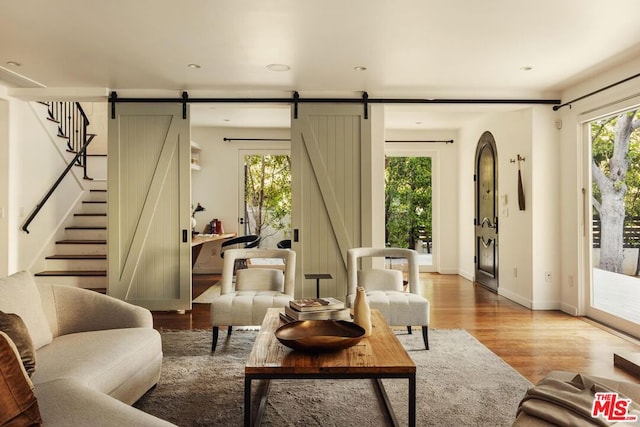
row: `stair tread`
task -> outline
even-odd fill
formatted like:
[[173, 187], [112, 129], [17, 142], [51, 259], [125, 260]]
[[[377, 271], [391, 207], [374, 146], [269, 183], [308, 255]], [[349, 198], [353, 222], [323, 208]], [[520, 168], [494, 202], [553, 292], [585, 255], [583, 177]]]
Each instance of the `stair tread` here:
[[56, 241], [56, 244], [106, 244], [106, 240], [90, 240], [70, 239], [66, 239], [64, 240]]
[[85, 259], [90, 260], [106, 260], [106, 255], [102, 254], [81, 254], [71, 255], [57, 254], [55, 255], [47, 256], [46, 259], [53, 259], [60, 260], [64, 259], [75, 260], [81, 260]]
[[107, 216], [107, 214], [105, 213], [75, 213], [74, 216]]
[[67, 226], [69, 227], [65, 227], [65, 229], [70, 230], [105, 230], [108, 228], [105, 226]]
[[90, 189], [90, 192], [107, 192], [107, 190], [105, 189]]
[[53, 271], [49, 270], [47, 271], [43, 271], [35, 274], [35, 276], [106, 276], [106, 270], [95, 270], [91, 271], [73, 270], [67, 270]]

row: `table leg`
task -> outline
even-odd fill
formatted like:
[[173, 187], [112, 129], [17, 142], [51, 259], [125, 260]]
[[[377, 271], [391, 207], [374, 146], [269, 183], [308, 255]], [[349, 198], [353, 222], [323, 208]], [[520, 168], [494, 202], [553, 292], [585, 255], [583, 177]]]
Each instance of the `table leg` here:
[[381, 378], [374, 378], [373, 382], [376, 387], [379, 394], [382, 399], [384, 408], [386, 410], [386, 414], [392, 425], [395, 427], [400, 426], [392, 406], [389, 398], [384, 387], [384, 385]]
[[259, 382], [257, 393], [257, 397], [260, 399], [258, 404], [258, 408], [255, 415], [254, 422], [255, 427], [260, 425], [266, 408], [268, 393], [270, 385], [270, 379], [266, 379]]
[[270, 379], [259, 380], [256, 392], [256, 398], [258, 402], [255, 413], [251, 400], [252, 386], [252, 378], [245, 376], [244, 401], [244, 427], [260, 426], [264, 412], [266, 408], [268, 392], [270, 387]]
[[408, 392], [409, 396], [408, 403], [408, 423], [409, 427], [416, 427], [416, 377], [414, 373], [413, 375], [409, 376], [408, 387]]
[[251, 427], [251, 408], [252, 410], [251, 403], [251, 385], [252, 379], [245, 376], [244, 387], [244, 427]]

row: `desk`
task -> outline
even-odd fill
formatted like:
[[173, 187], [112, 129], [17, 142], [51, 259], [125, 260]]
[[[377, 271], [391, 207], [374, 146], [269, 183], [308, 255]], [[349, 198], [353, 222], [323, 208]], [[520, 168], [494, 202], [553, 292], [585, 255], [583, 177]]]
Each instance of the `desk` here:
[[210, 242], [229, 239], [234, 237], [237, 235], [234, 233], [227, 233], [223, 234], [199, 234], [192, 236], [191, 244], [192, 252], [192, 267], [194, 266], [200, 252], [204, 244]]

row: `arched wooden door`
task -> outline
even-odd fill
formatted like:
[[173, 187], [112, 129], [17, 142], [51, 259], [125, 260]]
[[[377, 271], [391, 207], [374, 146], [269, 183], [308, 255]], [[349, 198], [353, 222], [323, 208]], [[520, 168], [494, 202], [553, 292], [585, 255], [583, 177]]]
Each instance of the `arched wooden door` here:
[[497, 292], [498, 286], [498, 184], [497, 153], [495, 141], [492, 134], [488, 131], [483, 133], [478, 143], [476, 151], [474, 180], [475, 184], [475, 214], [474, 218], [475, 232], [475, 281], [489, 289]]

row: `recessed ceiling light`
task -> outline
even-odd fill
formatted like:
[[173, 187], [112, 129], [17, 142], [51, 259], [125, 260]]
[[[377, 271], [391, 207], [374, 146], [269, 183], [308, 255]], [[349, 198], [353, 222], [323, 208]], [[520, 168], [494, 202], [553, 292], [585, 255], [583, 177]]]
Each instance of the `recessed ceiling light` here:
[[191, 63], [186, 66], [189, 68], [195, 69], [199, 69], [202, 67], [198, 64], [194, 63]]
[[367, 67], [363, 66], [356, 66], [355, 65], [354, 70], [359, 71], [363, 71], [367, 70]]
[[18, 62], [14, 61], [7, 61], [6, 64], [13, 67], [20, 67], [22, 64]]
[[533, 70], [533, 67], [531, 66], [524, 66], [520, 67], [520, 70], [525, 71], [529, 71]]
[[265, 67], [269, 70], [272, 71], [282, 72], [284, 71], [288, 71], [292, 68], [289, 65], [285, 64], [269, 64]]

